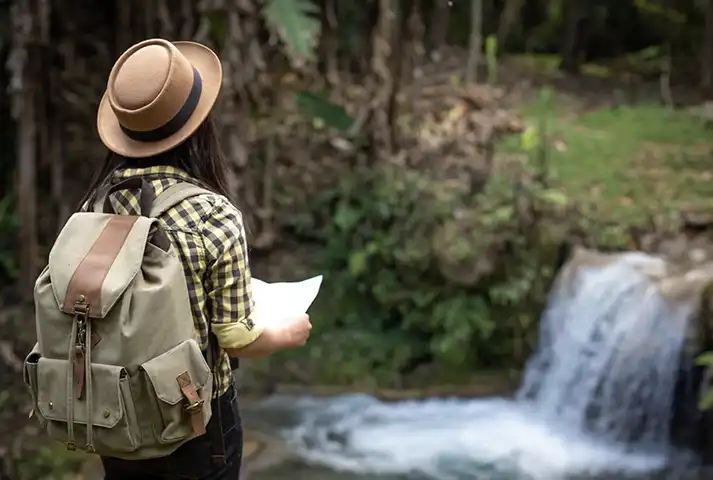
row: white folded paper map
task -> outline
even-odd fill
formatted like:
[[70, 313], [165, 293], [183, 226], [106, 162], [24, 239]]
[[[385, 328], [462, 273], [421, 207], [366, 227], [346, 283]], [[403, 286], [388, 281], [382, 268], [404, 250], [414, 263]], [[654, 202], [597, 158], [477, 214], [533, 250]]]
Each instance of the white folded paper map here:
[[306, 313], [318, 294], [323, 277], [319, 275], [302, 281], [294, 282], [284, 282], [268, 283], [256, 278], [252, 278], [252, 293], [255, 304], [254, 321], [259, 324], [266, 325], [276, 323], [298, 315]]

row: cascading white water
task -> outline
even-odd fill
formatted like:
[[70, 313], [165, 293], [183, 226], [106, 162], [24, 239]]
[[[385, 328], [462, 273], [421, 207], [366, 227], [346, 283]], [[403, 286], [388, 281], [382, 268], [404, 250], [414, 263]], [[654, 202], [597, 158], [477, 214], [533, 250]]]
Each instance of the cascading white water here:
[[647, 263], [655, 267], [661, 260], [630, 253], [604, 268], [579, 270], [568, 285], [562, 285], [552, 293], [550, 305], [542, 319], [539, 349], [529, 363], [518, 399], [531, 402], [537, 415], [550, 421], [563, 423], [578, 431], [587, 432], [615, 441], [650, 448], [667, 449], [674, 391], [679, 369], [680, 355], [692, 309], [690, 305], [671, 303], [665, 300], [656, 286], [634, 267]]
[[353, 395], [327, 399], [276, 397], [265, 404], [267, 415], [279, 415], [281, 411], [296, 415], [294, 422], [284, 430], [285, 437], [305, 460], [337, 470], [363, 474], [366, 479], [388, 474], [398, 478], [443, 480], [490, 479], [518, 479], [556, 480], [582, 478], [650, 478], [648, 473], [662, 469], [669, 459], [669, 427], [680, 356], [691, 308], [683, 302], [675, 304], [665, 299], [654, 282], [641, 270], [656, 271], [666, 267], [661, 260], [633, 252], [597, 267], [572, 269], [553, 291], [542, 321], [539, 348], [528, 364], [521, 388], [515, 399], [437, 399], [415, 402], [384, 403], [367, 396]]

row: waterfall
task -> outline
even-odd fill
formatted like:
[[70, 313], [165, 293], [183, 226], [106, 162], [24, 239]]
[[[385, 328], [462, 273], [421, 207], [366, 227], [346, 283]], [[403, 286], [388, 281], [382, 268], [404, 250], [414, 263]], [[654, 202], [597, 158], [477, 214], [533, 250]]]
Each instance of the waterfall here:
[[[325, 398], [275, 396], [264, 405], [263, 418], [282, 418], [282, 435], [305, 462], [347, 473], [351, 476], [319, 477], [339, 479], [474, 480], [506, 479], [529, 480], [621, 480], [661, 478], [680, 480], [692, 477], [680, 470], [671, 473], [672, 458], [680, 454], [670, 446], [670, 429], [675, 391], [685, 339], [700, 289], [713, 276], [713, 272], [695, 271], [673, 275], [664, 260], [638, 253], [613, 255], [593, 254], [584, 261], [571, 259], [557, 278], [541, 321], [538, 348], [529, 361], [519, 390], [514, 398], [440, 399], [386, 403], [362, 394]], [[284, 424], [285, 412], [293, 420]]]
[[639, 445], [648, 448], [668, 448], [669, 430], [675, 386], [678, 376], [681, 352], [692, 307], [685, 304], [673, 304], [665, 299], [655, 284], [635, 267], [645, 261], [655, 266], [660, 260], [650, 257], [621, 256], [620, 260], [600, 268], [580, 268], [568, 284], [556, 286], [542, 320], [539, 348], [528, 364], [523, 384], [517, 396], [519, 401], [530, 402], [537, 415], [554, 422], [616, 442]]

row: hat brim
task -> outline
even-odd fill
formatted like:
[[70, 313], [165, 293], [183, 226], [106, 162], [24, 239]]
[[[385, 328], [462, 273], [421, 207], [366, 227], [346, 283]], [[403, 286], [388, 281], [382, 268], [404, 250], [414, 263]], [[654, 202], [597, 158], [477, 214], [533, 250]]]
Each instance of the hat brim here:
[[222, 82], [222, 66], [220, 60], [214, 52], [206, 46], [193, 42], [173, 42], [178, 49], [201, 75], [202, 85], [201, 97], [190, 119], [175, 133], [159, 141], [153, 142], [142, 142], [131, 139], [124, 133], [109, 103], [107, 93], [104, 94], [99, 106], [97, 116], [97, 129], [101, 140], [106, 147], [113, 152], [128, 158], [138, 158], [149, 157], [163, 153], [181, 144], [196, 131], [199, 126], [203, 123], [213, 107], [219, 94]]

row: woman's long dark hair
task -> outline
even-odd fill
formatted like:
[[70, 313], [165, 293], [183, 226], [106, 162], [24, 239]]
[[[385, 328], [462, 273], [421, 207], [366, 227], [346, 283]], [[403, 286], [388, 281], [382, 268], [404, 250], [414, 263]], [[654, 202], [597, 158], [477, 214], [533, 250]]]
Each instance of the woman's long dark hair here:
[[204, 187], [232, 200], [226, 181], [229, 168], [218, 137], [218, 132], [213, 117], [210, 115], [186, 141], [171, 150], [155, 156], [135, 159], [124, 157], [109, 151], [102, 167], [93, 178], [79, 205], [79, 208], [92, 198], [108, 176], [121, 167], [147, 167], [161, 165], [176, 167], [186, 172]]

